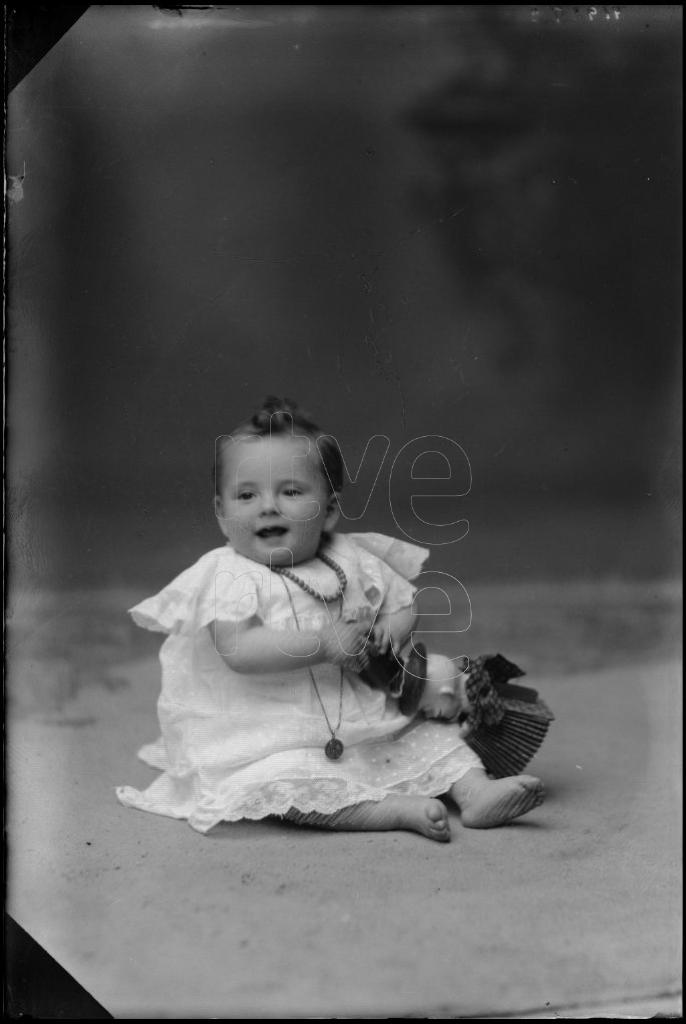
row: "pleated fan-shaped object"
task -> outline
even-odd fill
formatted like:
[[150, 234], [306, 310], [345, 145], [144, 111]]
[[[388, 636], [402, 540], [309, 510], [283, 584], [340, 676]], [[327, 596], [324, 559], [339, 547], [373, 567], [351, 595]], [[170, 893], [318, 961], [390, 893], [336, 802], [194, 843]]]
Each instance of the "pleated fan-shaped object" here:
[[522, 670], [499, 654], [482, 656], [471, 662], [462, 682], [462, 706], [457, 719], [471, 724], [471, 730], [464, 739], [480, 758], [490, 775], [500, 778], [521, 773], [541, 747], [554, 715], [535, 689], [509, 682], [524, 675]]

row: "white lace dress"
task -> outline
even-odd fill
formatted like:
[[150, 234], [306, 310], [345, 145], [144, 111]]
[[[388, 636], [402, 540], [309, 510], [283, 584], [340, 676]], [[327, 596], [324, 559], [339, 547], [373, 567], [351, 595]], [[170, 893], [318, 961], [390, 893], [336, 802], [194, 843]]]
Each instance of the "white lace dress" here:
[[[295, 629], [294, 606], [301, 631], [321, 624], [329, 613], [325, 605], [267, 567], [240, 556], [228, 545], [208, 552], [159, 593], [130, 610], [135, 621], [143, 627], [170, 634], [161, 647], [162, 685], [158, 708], [161, 738], [141, 749], [139, 757], [162, 772], [144, 792], [125, 786], [117, 787], [118, 799], [128, 806], [187, 820], [192, 827], [204, 833], [219, 822], [286, 814], [289, 809], [330, 814], [354, 803], [382, 800], [388, 793], [439, 796], [480, 761], [458, 735], [457, 726], [400, 715], [396, 701], [347, 671], [343, 677], [341, 725], [336, 734], [346, 746], [340, 761], [329, 760], [323, 751], [330, 734], [307, 669], [296, 669], [287, 673], [242, 675], [231, 670], [216, 649], [212, 623], [257, 618], [274, 629]], [[348, 580], [342, 611], [348, 617], [363, 608], [391, 612], [411, 606], [416, 590], [409, 581], [418, 575], [428, 553], [423, 549], [375, 533], [334, 535], [326, 551], [343, 569]], [[341, 675], [338, 666], [323, 664], [312, 668], [331, 725], [338, 721]], [[330, 568], [317, 559], [294, 568], [299, 577], [321, 592], [333, 592], [336, 580]]]

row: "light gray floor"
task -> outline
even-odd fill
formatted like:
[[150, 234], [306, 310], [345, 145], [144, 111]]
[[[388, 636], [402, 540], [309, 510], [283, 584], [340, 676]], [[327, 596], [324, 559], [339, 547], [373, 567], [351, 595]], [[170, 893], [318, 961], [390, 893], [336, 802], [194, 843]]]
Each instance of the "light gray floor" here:
[[[181, 822], [126, 809], [114, 799], [115, 784], [145, 785], [154, 774], [134, 758], [138, 745], [154, 737], [158, 667], [150, 655], [118, 664], [108, 687], [84, 687], [71, 699], [56, 699], [54, 710], [26, 705], [11, 726], [8, 746], [10, 867], [8, 911], [115, 1017], [538, 1016], [632, 1016], [680, 1012], [681, 963], [681, 697], [679, 664], [663, 650], [618, 665], [617, 651], [607, 653], [609, 666], [531, 676], [558, 716], [532, 768], [545, 779], [549, 795], [546, 805], [504, 830], [466, 831], [452, 812], [453, 842], [445, 847], [412, 834], [329, 834], [271, 822], [226, 824], [203, 837]], [[15, 661], [15, 689], [32, 665]], [[569, 650], [560, 663], [585, 661]]]

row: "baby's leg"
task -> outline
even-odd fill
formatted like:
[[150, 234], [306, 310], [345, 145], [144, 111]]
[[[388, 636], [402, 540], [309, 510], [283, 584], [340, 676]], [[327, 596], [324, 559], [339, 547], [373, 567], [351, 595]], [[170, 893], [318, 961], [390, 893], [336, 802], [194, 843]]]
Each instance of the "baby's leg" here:
[[446, 807], [438, 799], [391, 794], [379, 802], [368, 801], [349, 806], [333, 814], [304, 813], [292, 808], [285, 816], [287, 820], [303, 825], [343, 831], [371, 831], [404, 830], [415, 831], [437, 841], [447, 842], [451, 839]]
[[519, 775], [496, 780], [490, 779], [484, 769], [472, 768], [457, 782], [451, 786], [450, 795], [460, 808], [462, 824], [467, 827], [476, 828], [488, 828], [504, 825], [543, 803], [545, 794], [542, 782], [537, 778], [526, 775]]

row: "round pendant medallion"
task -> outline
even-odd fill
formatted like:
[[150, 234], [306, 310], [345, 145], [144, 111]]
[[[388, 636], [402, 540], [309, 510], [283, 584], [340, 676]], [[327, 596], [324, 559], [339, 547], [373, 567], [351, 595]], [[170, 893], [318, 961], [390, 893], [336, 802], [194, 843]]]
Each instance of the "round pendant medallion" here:
[[331, 760], [337, 760], [342, 756], [344, 749], [343, 743], [338, 738], [333, 738], [325, 745], [325, 755]]

